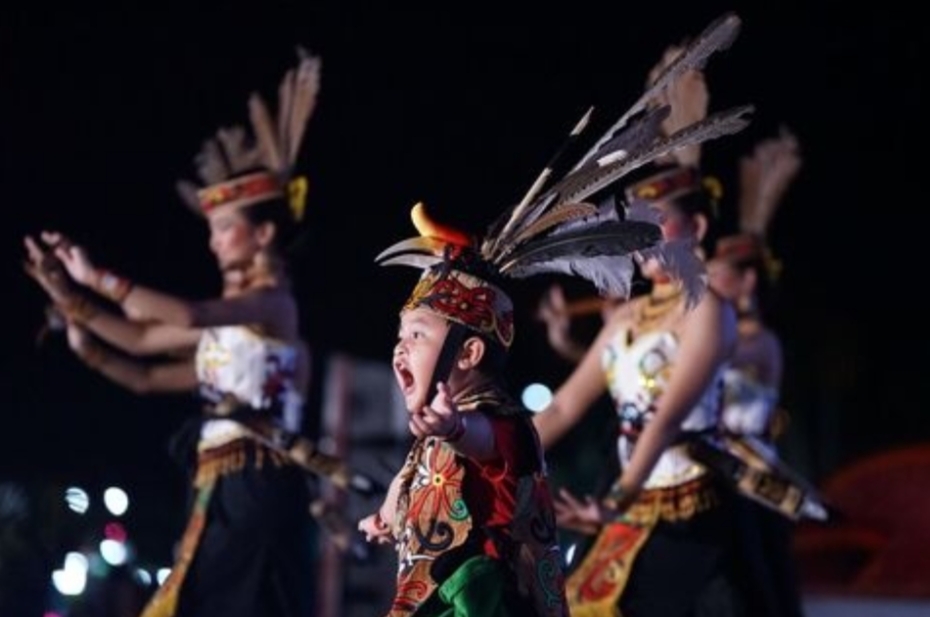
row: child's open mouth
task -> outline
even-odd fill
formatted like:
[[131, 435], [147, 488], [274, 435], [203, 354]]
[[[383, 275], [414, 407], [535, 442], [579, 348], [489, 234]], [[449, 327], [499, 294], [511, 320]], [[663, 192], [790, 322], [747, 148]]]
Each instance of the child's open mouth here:
[[403, 394], [406, 395], [412, 394], [415, 388], [415, 380], [413, 375], [406, 367], [399, 363], [395, 363], [394, 368], [395, 374]]

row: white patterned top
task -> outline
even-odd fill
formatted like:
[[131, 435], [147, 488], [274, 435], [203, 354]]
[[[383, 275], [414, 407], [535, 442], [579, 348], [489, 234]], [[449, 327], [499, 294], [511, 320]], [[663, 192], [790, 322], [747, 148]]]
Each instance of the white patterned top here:
[[[268, 412], [270, 418], [283, 428], [297, 433], [301, 427], [304, 400], [297, 388], [296, 373], [299, 351], [295, 345], [264, 336], [247, 326], [225, 326], [206, 329], [201, 337], [196, 354], [196, 368], [202, 396], [209, 402], [231, 401], [254, 409]], [[231, 420], [211, 419], [205, 422], [201, 430], [201, 447], [217, 445], [241, 436], [244, 432], [242, 426]]]
[[[618, 454], [622, 466], [629, 463], [638, 435], [654, 414], [655, 403], [664, 391], [673, 368], [679, 345], [676, 335], [670, 331], [654, 331], [645, 333], [631, 341], [627, 330], [621, 329], [611, 340], [605, 348], [602, 361], [610, 393], [615, 403], [620, 423], [620, 433], [618, 437]], [[675, 444], [666, 449], [660, 457], [644, 485], [648, 489], [679, 485], [705, 473], [705, 468], [690, 457], [683, 444]], [[717, 427], [721, 409], [722, 369], [696, 405], [682, 422], [682, 431], [703, 431]]]

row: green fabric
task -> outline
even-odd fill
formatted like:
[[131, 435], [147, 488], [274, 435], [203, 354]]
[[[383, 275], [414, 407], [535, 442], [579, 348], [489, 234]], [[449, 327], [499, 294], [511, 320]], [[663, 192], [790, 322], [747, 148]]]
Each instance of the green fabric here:
[[508, 611], [504, 601], [507, 582], [511, 579], [500, 561], [484, 556], [476, 556], [465, 561], [436, 591], [438, 602], [431, 602], [416, 612], [416, 617], [517, 617]]

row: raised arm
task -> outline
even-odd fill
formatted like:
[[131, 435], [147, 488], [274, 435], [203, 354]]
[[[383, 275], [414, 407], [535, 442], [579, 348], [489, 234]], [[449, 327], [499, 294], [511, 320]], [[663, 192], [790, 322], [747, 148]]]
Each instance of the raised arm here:
[[149, 355], [186, 350], [195, 347], [200, 335], [199, 330], [179, 327], [161, 323], [137, 321], [115, 313], [96, 301], [85, 292], [77, 288], [60, 261], [34, 239], [28, 236], [24, 239], [28, 258], [26, 265], [27, 273], [35, 279], [46, 292], [58, 310], [70, 321], [85, 325], [94, 334], [121, 350], [133, 355]]
[[580, 421], [606, 389], [606, 381], [602, 367], [602, 356], [607, 345], [619, 326], [626, 318], [625, 311], [621, 310], [617, 312], [611, 320], [603, 326], [599, 334], [571, 375], [557, 391], [548, 407], [533, 417], [533, 421], [538, 432], [544, 449], [548, 449]]
[[134, 321], [159, 323], [186, 329], [241, 324], [263, 325], [271, 336], [291, 333], [296, 315], [296, 307], [290, 293], [283, 290], [266, 288], [233, 297], [199, 301], [186, 299], [137, 284], [118, 274], [94, 265], [83, 248], [71, 242], [58, 232], [43, 232], [42, 239], [46, 245], [53, 248], [55, 256], [62, 262], [70, 275], [75, 281], [120, 306], [126, 314], [132, 315]]
[[192, 391], [198, 386], [194, 358], [179, 361], [171, 361], [148, 364], [110, 351], [94, 340], [91, 334], [83, 327], [71, 321], [67, 332], [69, 345], [78, 357], [90, 368], [102, 374], [115, 383], [137, 394], [179, 392]]
[[228, 325], [251, 324], [264, 326], [270, 336], [279, 336], [287, 338], [296, 322], [296, 305], [290, 293], [280, 289], [260, 289], [232, 297], [198, 301], [185, 300], [141, 286], [134, 286], [121, 302], [124, 310], [130, 311], [144, 319], [153, 320], [184, 328], [202, 328]]

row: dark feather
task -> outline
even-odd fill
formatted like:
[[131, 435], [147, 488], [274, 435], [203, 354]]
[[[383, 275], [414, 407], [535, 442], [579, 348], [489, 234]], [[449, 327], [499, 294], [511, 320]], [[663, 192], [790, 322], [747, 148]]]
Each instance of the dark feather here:
[[[655, 109], [605, 144], [599, 152], [599, 157], [591, 159], [588, 165], [575, 173], [579, 173], [585, 169], [595, 169], [600, 158], [611, 155], [627, 156], [632, 152], [641, 150], [661, 137], [661, 125], [670, 110], [666, 107]], [[544, 199], [539, 200], [526, 210], [519, 224], [514, 226], [510, 234], [497, 240], [499, 246], [517, 242], [529, 234], [529, 229], [536, 226], [538, 219], [544, 218], [568, 202], [558, 199], [558, 205], [549, 208], [556, 200], [557, 193], [550, 189]], [[495, 259], [499, 259], [510, 251], [504, 248], [497, 252]]]
[[593, 257], [599, 255], [617, 255], [628, 254], [652, 246], [661, 241], [662, 237], [660, 228], [653, 224], [635, 221], [619, 221], [605, 223], [594, 228], [558, 234], [529, 242], [513, 252], [505, 263], [501, 264], [500, 271], [504, 273], [518, 265], [524, 265], [569, 256]]
[[635, 268], [630, 255], [598, 255], [591, 257], [582, 256], [574, 257], [561, 257], [554, 260], [516, 266], [508, 274], [514, 278], [525, 278], [540, 274], [562, 274], [581, 277], [591, 282], [601, 294], [613, 297], [630, 297], [631, 283]]
[[[529, 202], [525, 199], [491, 227], [491, 233], [483, 246], [485, 257], [498, 260], [507, 249], [507, 244], [548, 210], [564, 203], [582, 202], [592, 193], [605, 187], [638, 168], [681, 148], [692, 146], [721, 135], [736, 132], [744, 127], [746, 122], [728, 125], [728, 119], [720, 116], [715, 120], [705, 119], [704, 123], [690, 125], [667, 140], [663, 140], [661, 124], [671, 111], [665, 105], [647, 113], [627, 130], [623, 130], [631, 119], [638, 116], [668, 85], [688, 70], [702, 68], [713, 52], [729, 47], [739, 32], [741, 21], [734, 13], [727, 13], [713, 22], [697, 37], [687, 45], [679, 55], [662, 70], [651, 87], [605, 132], [576, 164], [568, 175], [536, 199], [533, 190], [534, 201]], [[553, 169], [547, 167], [543, 174], [546, 180]], [[541, 186], [542, 175], [533, 186], [538, 190]], [[580, 187], [592, 187], [592, 190], [576, 191]], [[720, 132], [714, 133], [713, 126]]]
[[537, 220], [533, 224], [526, 227], [513, 239], [513, 244], [517, 245], [526, 240], [545, 232], [549, 232], [573, 223], [579, 223], [592, 217], [598, 213], [597, 207], [589, 203], [582, 203], [572, 204], [566, 203], [551, 210]]
[[[591, 106], [573, 127], [569, 135], [531, 186], [520, 202], [498, 217], [492, 225], [486, 237], [490, 240], [481, 246], [481, 252], [487, 257], [492, 259], [501, 243], [513, 236], [516, 228], [522, 229], [526, 227], [527, 222], [523, 217], [525, 211], [544, 187], [563, 156], [569, 152], [589, 123], [593, 108]], [[538, 210], [538, 204], [533, 207]]]
[[748, 125], [750, 119], [743, 117], [753, 111], [753, 107], [748, 105], [711, 115], [700, 122], [691, 125], [666, 138], [658, 139], [654, 144], [639, 152], [630, 152], [626, 157], [600, 166], [586, 168], [570, 175], [552, 188], [550, 192], [559, 194], [556, 203], [583, 201], [590, 195], [604, 188], [638, 168], [654, 160], [679, 148], [739, 132]]
[[662, 135], [662, 124], [672, 111], [669, 106], [662, 106], [649, 110], [646, 114], [605, 142], [588, 162], [588, 166], [595, 165], [596, 161], [618, 151], [630, 152], [642, 150]]

